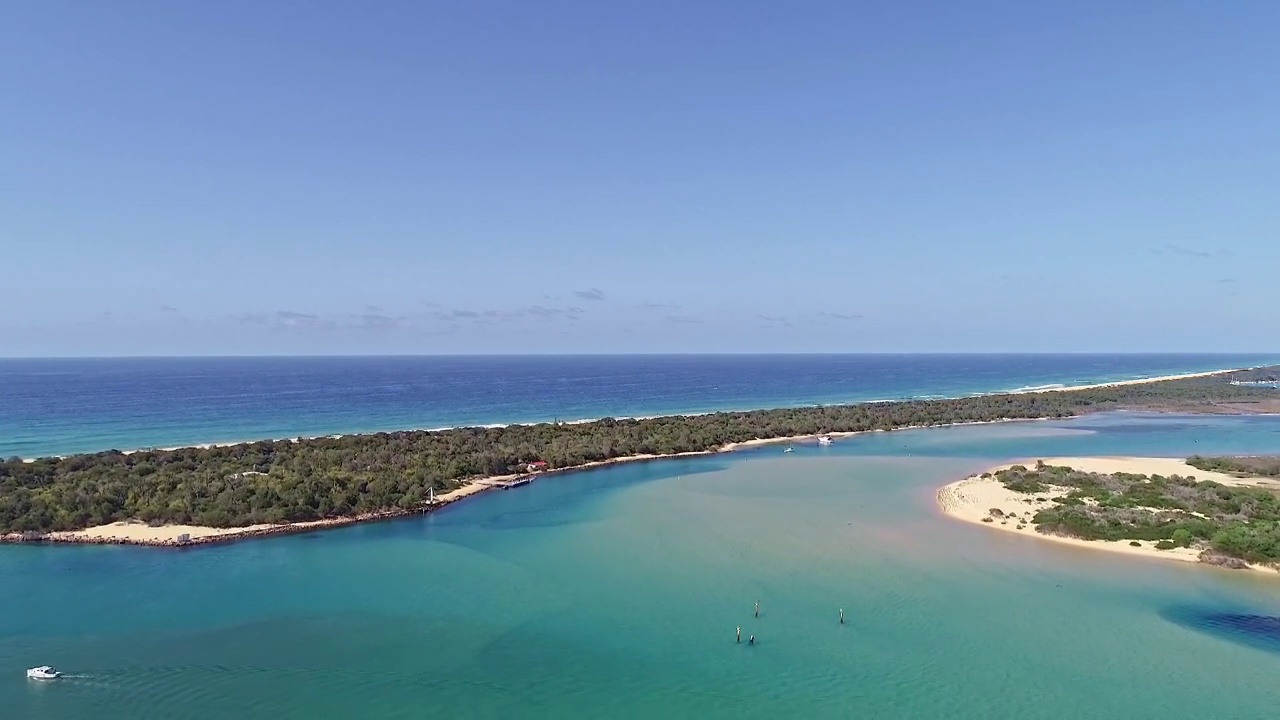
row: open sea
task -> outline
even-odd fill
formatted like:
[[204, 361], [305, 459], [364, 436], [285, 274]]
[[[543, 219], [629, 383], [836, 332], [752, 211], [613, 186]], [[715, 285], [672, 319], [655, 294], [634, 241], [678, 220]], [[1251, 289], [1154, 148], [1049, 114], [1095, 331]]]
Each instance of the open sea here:
[[0, 359], [0, 457], [34, 457], [111, 449], [121, 450], [371, 431], [658, 415], [970, 394], [1085, 384], [1227, 368], [1280, 363], [1280, 355], [1079, 355], [897, 355], [569, 356], [70, 359]]
[[[550, 477], [516, 489], [487, 493], [422, 517], [201, 549], [0, 545], [0, 719], [28, 720], [536, 718], [1104, 718], [1255, 718], [1273, 715], [1280, 698], [1280, 576], [1129, 557], [1024, 538], [945, 518], [935, 506], [937, 487], [1005, 460], [1068, 455], [1150, 455], [1280, 452], [1280, 416], [1182, 416], [1115, 413], [1072, 419], [876, 433], [817, 444], [623, 465]], [[5, 361], [0, 364], [0, 435], [11, 453], [39, 453], [388, 427], [620, 415], [991, 391], [1031, 385], [1070, 384], [1255, 364], [1268, 358], [1180, 357], [852, 357]], [[25, 668], [53, 664], [68, 675], [50, 684], [27, 681]]]

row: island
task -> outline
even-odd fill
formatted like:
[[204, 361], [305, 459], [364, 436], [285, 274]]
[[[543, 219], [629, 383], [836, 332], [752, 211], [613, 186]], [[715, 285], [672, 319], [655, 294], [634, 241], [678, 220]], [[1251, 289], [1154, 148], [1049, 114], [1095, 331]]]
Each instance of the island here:
[[1206, 563], [1232, 568], [1280, 570], [1280, 457], [1194, 457], [1187, 459], [1118, 457], [1102, 458], [1052, 458], [1001, 466], [940, 488], [937, 501], [945, 513], [959, 519], [1044, 539], [1126, 553]]
[[0, 463], [0, 542], [125, 543], [182, 546], [305, 531], [426, 512], [483, 491], [525, 482], [533, 477], [615, 463], [731, 451], [760, 444], [814, 437], [974, 423], [1071, 417], [1087, 413], [1120, 409], [1191, 413], [1244, 413], [1280, 411], [1280, 395], [1272, 388], [1248, 384], [1260, 377], [1273, 377], [1276, 367], [1111, 383], [1057, 391], [1020, 392], [949, 399], [912, 400], [633, 419], [606, 419], [577, 423], [559, 422], [259, 441], [227, 445], [127, 452], [116, 450], [71, 456], [33, 459], [11, 458]]

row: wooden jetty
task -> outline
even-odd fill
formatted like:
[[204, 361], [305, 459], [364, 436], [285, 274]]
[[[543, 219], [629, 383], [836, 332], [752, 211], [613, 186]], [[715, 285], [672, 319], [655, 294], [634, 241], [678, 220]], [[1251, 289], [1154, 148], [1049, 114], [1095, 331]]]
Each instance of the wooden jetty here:
[[507, 481], [493, 480], [484, 480], [476, 481], [477, 484], [481, 484], [492, 487], [507, 489], [531, 483], [536, 477], [532, 474], [527, 474]]

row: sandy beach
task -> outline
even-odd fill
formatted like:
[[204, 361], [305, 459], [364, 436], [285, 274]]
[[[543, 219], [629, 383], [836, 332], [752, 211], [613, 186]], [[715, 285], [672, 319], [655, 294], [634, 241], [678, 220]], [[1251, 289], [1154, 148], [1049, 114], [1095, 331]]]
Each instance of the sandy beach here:
[[[937, 501], [942, 512], [951, 517], [993, 529], [1063, 544], [1153, 558], [1200, 563], [1200, 551], [1192, 548], [1155, 549], [1154, 542], [1142, 541], [1136, 546], [1129, 541], [1096, 541], [1039, 533], [1030, 519], [1040, 509], [1050, 505], [1053, 499], [1067, 493], [1065, 488], [1034, 494], [1019, 493], [1005, 488], [995, 477], [983, 478], [980, 473], [944, 486], [937, 491]], [[1239, 478], [1217, 472], [1199, 470], [1176, 458], [1124, 457], [1047, 457], [1002, 464], [984, 472], [991, 473], [1019, 464], [1032, 468], [1038, 459], [1053, 466], [1067, 466], [1080, 471], [1102, 473], [1124, 473], [1192, 476], [1199, 481], [1212, 480], [1227, 485], [1257, 485], [1280, 488], [1280, 482], [1266, 478]], [[1251, 569], [1275, 571], [1271, 568], [1250, 565]]]
[[[448, 492], [437, 495], [435, 503], [424, 508], [293, 523], [265, 524], [224, 528], [176, 524], [151, 525], [138, 521], [123, 521], [72, 531], [51, 532], [40, 540], [58, 543], [89, 544], [124, 544], [154, 546], [179, 546], [218, 543], [257, 537], [304, 532], [421, 513], [447, 505], [462, 499], [500, 486], [476, 480]], [[485, 478], [493, 484], [516, 479], [516, 475]]]
[[1158, 382], [1190, 379], [1217, 376], [1251, 368], [1239, 368], [1237, 369], [1229, 369], [1144, 378], [1093, 384], [1024, 389], [1015, 392], [1019, 394], [1042, 392], [1057, 392], [1087, 390], [1136, 385]]
[[172, 543], [176, 544], [184, 534], [193, 540], [200, 540], [231, 535], [251, 533], [267, 530], [278, 526], [267, 524], [230, 528], [218, 528], [177, 524], [153, 526], [137, 521], [122, 521], [75, 531], [54, 532], [49, 534], [49, 539], [56, 542], [143, 543], [149, 544]]

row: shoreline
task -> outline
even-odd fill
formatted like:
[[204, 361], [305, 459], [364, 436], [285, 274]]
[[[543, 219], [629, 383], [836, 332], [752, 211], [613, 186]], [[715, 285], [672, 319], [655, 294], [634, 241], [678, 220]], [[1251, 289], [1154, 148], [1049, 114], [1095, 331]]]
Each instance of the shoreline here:
[[[729, 444], [714, 450], [666, 454], [642, 454], [589, 462], [582, 465], [544, 470], [531, 473], [481, 477], [466, 481], [457, 488], [436, 496], [435, 501], [412, 508], [400, 508], [357, 515], [298, 522], [225, 528], [166, 524], [154, 526], [138, 521], [118, 521], [110, 524], [77, 530], [42, 533], [11, 533], [0, 535], [0, 545], [124, 545], [161, 548], [186, 548], [226, 544], [247, 540], [335, 529], [352, 525], [392, 520], [432, 513], [465, 499], [489, 492], [515, 488], [504, 483], [525, 479], [530, 482], [540, 477], [588, 471], [619, 464], [712, 455], [759, 447], [779, 442], [793, 442], [817, 437], [806, 435], [788, 438], [760, 439]], [[189, 537], [184, 541], [179, 538], [184, 534]]]
[[1062, 386], [1046, 386], [1038, 388], [1030, 388], [989, 394], [1025, 394], [1043, 392], [1054, 392], [1088, 390], [1146, 384], [1159, 382], [1200, 378], [1256, 369], [1252, 367], [1245, 368], [1232, 368], [1179, 374], [1146, 378], [1140, 378], [1082, 385]]
[[[0, 544], [55, 545], [125, 545], [162, 548], [186, 548], [226, 544], [246, 540], [335, 529], [357, 524], [391, 520], [432, 513], [459, 501], [492, 491], [511, 489], [506, 483], [526, 478], [531, 482], [541, 477], [588, 471], [613, 465], [715, 455], [785, 443], [817, 442], [818, 435], [798, 435], [776, 438], [761, 438], [727, 444], [716, 449], [669, 454], [641, 454], [528, 473], [481, 477], [469, 480], [454, 490], [437, 495], [435, 501], [417, 507], [388, 510], [352, 516], [298, 522], [225, 528], [168, 524], [152, 526], [140, 521], [120, 521], [105, 525], [75, 530], [44, 533], [11, 533], [0, 535]], [[1017, 422], [1039, 422], [1044, 419], [1009, 419], [952, 423], [944, 425], [903, 427], [892, 430], [872, 430], [826, 433], [833, 439], [846, 438], [864, 434]], [[187, 540], [179, 540], [185, 533]]]
[[[744, 413], [783, 409], [799, 409], [809, 407], [843, 407], [870, 404], [886, 404], [927, 399], [953, 400], [1002, 395], [1018, 395], [1092, 390], [1216, 376], [1256, 369], [1255, 367], [1236, 367], [1212, 370], [1076, 385], [1064, 385], [1058, 384], [974, 393], [966, 395], [916, 396], [894, 399], [878, 399], [808, 405], [762, 407], [743, 409], [695, 411], [653, 415], [629, 416], [616, 416], [614, 420], [646, 420], [682, 417], [697, 417], [722, 413]], [[330, 433], [324, 434], [205, 442], [159, 447], [143, 447], [119, 451], [127, 455], [142, 452], [172, 452], [181, 450], [226, 447], [262, 442], [296, 442], [300, 440], [337, 439], [345, 437], [404, 432], [441, 432], [471, 428], [492, 429], [545, 424], [541, 421], [476, 424], [427, 428], [403, 428]], [[114, 450], [109, 448], [102, 450], [23, 457], [23, 462], [32, 462], [46, 457], [59, 459], [79, 455], [91, 455]], [[601, 417], [559, 421], [565, 425], [589, 424], [605, 418]]]
[[[937, 488], [935, 500], [941, 513], [950, 518], [1004, 532], [1070, 546], [1145, 558], [1217, 565], [1203, 562], [1199, 549], [1178, 547], [1166, 550], [1157, 550], [1153, 541], [1091, 540], [1040, 532], [1030, 518], [1066, 489], [1053, 489], [1039, 493], [1022, 493], [1007, 489], [994, 477], [981, 477], [1020, 464], [1032, 468], [1039, 459], [1049, 465], [1066, 466], [1082, 472], [1151, 474], [1193, 476], [1200, 481], [1211, 480], [1227, 485], [1247, 485], [1280, 487], [1276, 478], [1238, 477], [1215, 471], [1204, 471], [1186, 464], [1185, 458], [1114, 456], [1092, 457], [1054, 457], [1034, 458], [1000, 464]], [[1243, 569], [1280, 574], [1280, 568], [1246, 563]]]

